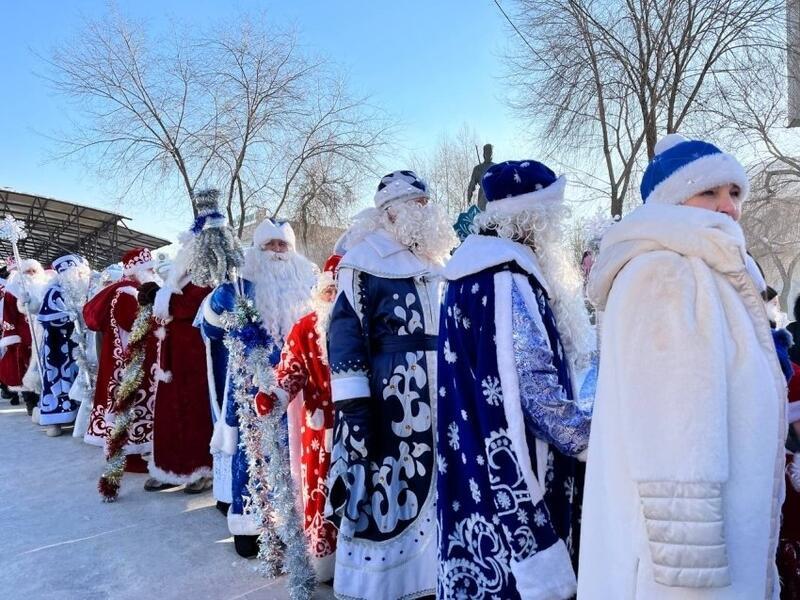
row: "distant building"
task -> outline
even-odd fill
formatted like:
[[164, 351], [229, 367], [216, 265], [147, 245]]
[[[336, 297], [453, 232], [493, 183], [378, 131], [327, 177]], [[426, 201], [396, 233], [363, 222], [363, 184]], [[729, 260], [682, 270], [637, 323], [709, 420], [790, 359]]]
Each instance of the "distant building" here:
[[[296, 236], [298, 246], [297, 250], [316, 264], [321, 267], [330, 255], [336, 242], [345, 230], [343, 228], [309, 223], [305, 225], [296, 221], [290, 221]], [[243, 245], [246, 247], [252, 244], [253, 233], [258, 224], [267, 216], [267, 212], [262, 209], [257, 211], [255, 217], [245, 223], [241, 237]]]

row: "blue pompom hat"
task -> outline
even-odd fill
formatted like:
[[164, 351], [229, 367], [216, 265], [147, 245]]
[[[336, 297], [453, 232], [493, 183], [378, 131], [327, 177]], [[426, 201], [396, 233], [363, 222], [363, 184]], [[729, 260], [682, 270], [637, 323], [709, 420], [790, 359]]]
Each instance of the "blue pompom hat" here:
[[737, 184], [741, 191], [741, 201], [746, 200], [750, 189], [749, 179], [743, 167], [734, 156], [723, 152], [711, 143], [698, 140], [689, 140], [679, 134], [673, 133], [662, 138], [655, 147], [655, 155], [645, 170], [640, 187], [642, 198], [645, 203], [653, 203], [679, 205], [699, 193], [725, 184]]
[[558, 177], [552, 170], [542, 163], [532, 160], [507, 161], [491, 166], [482, 177], [481, 183], [487, 202], [485, 213], [490, 214], [511, 214], [534, 208], [542, 203], [559, 204], [563, 202], [566, 183], [565, 175]]

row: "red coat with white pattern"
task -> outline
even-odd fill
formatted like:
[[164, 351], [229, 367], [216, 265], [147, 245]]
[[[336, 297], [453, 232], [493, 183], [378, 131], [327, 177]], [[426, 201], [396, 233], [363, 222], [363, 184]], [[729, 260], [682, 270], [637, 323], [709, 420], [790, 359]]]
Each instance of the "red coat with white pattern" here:
[[301, 403], [288, 410], [300, 408], [299, 441], [300, 457], [292, 456], [292, 463], [299, 462], [305, 533], [318, 576], [322, 580], [332, 577], [333, 561], [336, 542], [336, 529], [324, 519], [323, 514], [328, 490], [326, 482], [329, 468], [334, 415], [330, 386], [330, 373], [324, 341], [317, 330], [317, 314], [312, 312], [299, 320], [293, 327], [286, 340], [277, 372], [278, 382], [294, 404]]
[[22, 381], [31, 359], [31, 349], [32, 343], [30, 330], [27, 318], [18, 308], [17, 298], [9, 292], [4, 290], [2, 322], [2, 337], [0, 341], [0, 345], [5, 351], [0, 361], [0, 381], [11, 389], [18, 391], [23, 389]]
[[[126, 353], [127, 341], [139, 308], [137, 299], [139, 283], [132, 280], [124, 279], [102, 290], [86, 303], [82, 312], [88, 329], [102, 333], [102, 338], [94, 400], [87, 432], [84, 438], [87, 443], [103, 446], [114, 422], [114, 414], [112, 408], [115, 391], [121, 380], [127, 359]], [[152, 446], [153, 406], [155, 395], [155, 383], [153, 379], [153, 371], [156, 366], [156, 340], [152, 335], [147, 344], [144, 367], [145, 375], [134, 401], [134, 420], [129, 429], [129, 441], [125, 449], [125, 454], [141, 454], [150, 453]]]

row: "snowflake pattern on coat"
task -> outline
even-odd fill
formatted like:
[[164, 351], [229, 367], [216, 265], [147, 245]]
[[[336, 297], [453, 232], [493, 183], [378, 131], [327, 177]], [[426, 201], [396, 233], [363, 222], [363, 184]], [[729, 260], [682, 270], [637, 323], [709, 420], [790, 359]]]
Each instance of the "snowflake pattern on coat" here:
[[[439, 571], [437, 597], [441, 599], [512, 600], [521, 598], [510, 563], [523, 561], [563, 540], [570, 548], [577, 495], [569, 497], [567, 489], [574, 490], [576, 460], [551, 450], [543, 498], [535, 501], [523, 474], [521, 459], [515, 451], [504, 406], [510, 399], [504, 398], [498, 364], [497, 333], [495, 318], [495, 274], [508, 268], [499, 266], [448, 283], [443, 302], [440, 325], [440, 338], [449, 342], [440, 348], [438, 379], [441, 396], [448, 399], [438, 403], [439, 440], [458, 440], [457, 446], [444, 442], [439, 445], [440, 460], [447, 464], [459, 464], [459, 468], [441, 470], [437, 482], [437, 514], [439, 525]], [[553, 327], [545, 332], [552, 347], [561, 349], [552, 314], [544, 301], [544, 292], [533, 277], [527, 277], [532, 289], [543, 302], [539, 307], [542, 320]], [[566, 365], [559, 363], [555, 366], [556, 380], [566, 389], [572, 389]], [[525, 427], [529, 456], [525, 458], [536, 470], [535, 439], [530, 428]], [[531, 409], [519, 398], [513, 398], [520, 403], [527, 424]], [[520, 372], [520, 387], [536, 385]], [[457, 361], [447, 360], [446, 354], [457, 355]], [[534, 375], [541, 381], [542, 373]]]

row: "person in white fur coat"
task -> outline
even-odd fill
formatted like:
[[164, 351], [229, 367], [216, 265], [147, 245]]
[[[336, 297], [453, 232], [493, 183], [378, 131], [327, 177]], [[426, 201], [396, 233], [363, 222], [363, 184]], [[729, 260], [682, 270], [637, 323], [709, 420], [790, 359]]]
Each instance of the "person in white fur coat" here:
[[750, 186], [745, 172], [736, 159], [710, 144], [671, 134], [660, 141], [643, 177], [641, 188], [644, 203], [606, 233], [588, 285], [589, 296], [600, 311], [600, 368], [588, 459], [580, 553], [578, 599], [777, 599], [780, 593], [775, 560], [783, 487], [786, 387], [778, 362], [764, 305], [759, 294], [763, 281], [748, 262], [742, 230], [737, 222]]

